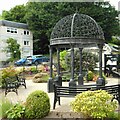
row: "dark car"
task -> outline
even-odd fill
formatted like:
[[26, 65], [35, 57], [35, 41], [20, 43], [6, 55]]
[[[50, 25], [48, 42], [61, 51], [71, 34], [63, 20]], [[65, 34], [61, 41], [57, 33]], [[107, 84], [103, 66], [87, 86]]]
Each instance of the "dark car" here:
[[34, 55], [32, 56], [28, 56], [27, 59], [28, 60], [32, 62], [32, 64], [33, 64], [37, 65], [42, 63], [43, 62], [48, 62], [49, 60], [49, 58], [45, 56], [41, 55]]

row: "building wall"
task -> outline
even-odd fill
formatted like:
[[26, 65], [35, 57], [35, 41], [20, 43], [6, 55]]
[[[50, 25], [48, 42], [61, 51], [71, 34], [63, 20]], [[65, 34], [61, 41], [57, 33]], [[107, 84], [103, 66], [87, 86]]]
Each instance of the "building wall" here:
[[18, 44], [20, 44], [21, 58], [25, 57], [29, 55], [33, 55], [33, 36], [32, 32], [31, 32], [27, 29], [20, 28], [16, 28], [5, 26], [0, 26], [0, 54], [1, 58], [0, 56], [0, 61], [4, 61], [8, 59], [10, 56], [10, 54], [3, 51], [4, 49], [5, 51], [6, 45], [7, 47], [6, 41], [9, 37], [10, 38], [16, 39]]

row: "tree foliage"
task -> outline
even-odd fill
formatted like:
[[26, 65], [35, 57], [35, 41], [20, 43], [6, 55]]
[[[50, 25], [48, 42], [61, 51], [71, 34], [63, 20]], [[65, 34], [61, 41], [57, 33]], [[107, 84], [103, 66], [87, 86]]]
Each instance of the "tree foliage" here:
[[35, 54], [42, 53], [47, 53], [49, 49], [48, 47], [49, 43], [50, 37], [51, 32], [56, 23], [62, 18], [68, 15], [73, 14], [76, 12], [80, 13], [81, 14], [86, 14], [90, 16], [94, 19], [95, 19], [98, 24], [102, 27], [105, 37], [106, 42], [108, 42], [110, 41], [112, 36], [115, 35], [120, 35], [120, 31], [118, 19], [117, 17], [118, 17], [119, 12], [115, 10], [115, 8], [111, 6], [109, 2], [86, 2], [61, 2], [29, 2], [25, 5], [27, 6], [17, 6], [13, 8], [9, 11], [4, 11], [2, 15], [3, 18], [8, 20], [20, 22], [26, 22], [29, 26], [30, 30], [33, 32], [34, 38], [34, 52]]
[[11, 59], [10, 57], [9, 61], [12, 61], [20, 58], [20, 46], [15, 39], [11, 38], [10, 38], [8, 39], [7, 40], [7, 44], [8, 44], [6, 48], [6, 52], [11, 54]]
[[2, 20], [2, 15], [0, 15], [0, 20]]
[[23, 5], [18, 5], [12, 8], [8, 11], [4, 10], [2, 13], [2, 17], [7, 20], [13, 21], [17, 22], [26, 23], [26, 20], [24, 18], [26, 13], [26, 9], [24, 8], [27, 8]]
[[[78, 14], [79, 13], [86, 14], [94, 18], [101, 26], [102, 27], [105, 34], [105, 38], [108, 42], [110, 40], [112, 35], [120, 34], [119, 31], [119, 27], [118, 18], [115, 17], [118, 17], [118, 11], [116, 11], [114, 7], [113, 7], [107, 2], [100, 2], [92, 3], [94, 2], [88, 3], [84, 2], [76, 3], [71, 3], [67, 2], [63, 3], [37, 3], [31, 2], [29, 3], [28, 3], [26, 7], [27, 7], [27, 12], [26, 17], [27, 21], [30, 26], [31, 26], [36, 28], [31, 28], [35, 30], [39, 28], [40, 29], [46, 32], [48, 36], [48, 38], [50, 38], [49, 34], [56, 23], [59, 20], [65, 16], [68, 15], [75, 13], [77, 9]], [[31, 23], [32, 21], [32, 24], [29, 24], [29, 22]], [[35, 25], [31, 25], [34, 24], [35, 22]]]

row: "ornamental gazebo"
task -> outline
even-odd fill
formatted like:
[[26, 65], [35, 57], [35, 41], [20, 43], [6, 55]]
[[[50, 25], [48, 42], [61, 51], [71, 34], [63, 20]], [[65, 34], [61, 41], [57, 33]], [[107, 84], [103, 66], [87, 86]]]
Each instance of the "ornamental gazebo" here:
[[58, 21], [53, 30], [51, 34], [50, 43], [50, 49], [49, 47], [50, 53], [50, 77], [48, 81], [48, 92], [52, 92], [53, 90], [53, 86], [54, 80], [52, 74], [53, 76], [53, 71], [52, 67], [53, 63], [53, 48], [56, 48], [57, 50], [57, 77], [56, 75], [57, 84], [61, 85], [62, 87], [62, 79], [60, 69], [60, 49], [66, 48], [70, 48], [71, 50], [71, 78], [69, 82], [69, 86], [76, 86], [76, 82], [74, 78], [74, 50], [75, 48], [79, 48], [80, 60], [79, 68], [78, 81], [78, 85], [83, 85], [82, 65], [82, 50], [87, 47], [89, 47], [98, 46], [99, 50], [99, 77], [96, 83], [97, 84], [101, 85], [105, 85], [105, 80], [103, 79], [102, 72], [102, 51], [104, 43], [104, 36], [103, 32], [101, 28], [96, 22], [94, 19], [89, 16], [88, 15], [75, 13], [75, 14], [67, 16]]

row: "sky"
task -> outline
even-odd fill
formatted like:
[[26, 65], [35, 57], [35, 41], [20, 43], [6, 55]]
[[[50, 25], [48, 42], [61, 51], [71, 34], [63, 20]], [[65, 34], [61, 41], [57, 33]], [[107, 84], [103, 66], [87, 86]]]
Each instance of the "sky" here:
[[21, 5], [27, 3], [28, 0], [0, 0], [0, 14], [2, 14], [2, 11], [5, 10], [9, 11], [9, 10], [17, 5]]
[[[27, 0], [0, 0], [0, 14], [2, 14], [2, 11], [5, 10], [9, 11], [9, 10], [17, 5], [20, 5], [25, 4], [29, 1]], [[120, 0], [104, 0], [106, 1], [110, 1], [111, 5], [115, 6], [116, 10], [118, 10], [118, 3]]]

